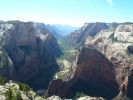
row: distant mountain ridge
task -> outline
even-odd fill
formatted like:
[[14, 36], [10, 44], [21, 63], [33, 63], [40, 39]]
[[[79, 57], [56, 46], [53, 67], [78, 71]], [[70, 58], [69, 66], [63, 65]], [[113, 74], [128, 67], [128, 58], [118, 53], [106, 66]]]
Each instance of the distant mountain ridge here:
[[63, 37], [68, 35], [72, 32], [73, 32], [78, 29], [79, 29], [79, 27], [75, 27], [67, 25], [53, 24], [55, 25], [51, 25], [56, 32], [61, 36], [63, 36]]

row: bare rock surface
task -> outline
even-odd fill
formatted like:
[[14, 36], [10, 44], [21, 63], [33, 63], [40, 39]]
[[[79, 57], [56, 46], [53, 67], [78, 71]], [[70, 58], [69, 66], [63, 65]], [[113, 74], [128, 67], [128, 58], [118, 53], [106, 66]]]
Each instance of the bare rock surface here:
[[88, 95], [93, 96], [108, 98], [112, 98], [116, 96], [118, 93], [119, 92], [118, 85], [115, 79], [115, 72], [113, 64], [105, 57], [99, 52], [93, 49], [83, 47], [80, 52], [78, 56], [77, 61], [71, 73], [70, 79], [66, 81], [60, 80], [62, 79], [54, 80], [52, 81], [49, 86], [47, 94], [49, 96], [53, 95], [57, 95], [61, 97], [63, 97], [70, 98], [75, 96], [77, 92], [82, 92]]

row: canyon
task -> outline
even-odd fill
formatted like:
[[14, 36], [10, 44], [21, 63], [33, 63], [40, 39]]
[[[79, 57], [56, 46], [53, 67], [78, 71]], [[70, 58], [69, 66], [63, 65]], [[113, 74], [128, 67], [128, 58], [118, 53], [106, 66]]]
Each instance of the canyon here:
[[[105, 23], [101, 22], [91, 23], [86, 23], [79, 29], [75, 28], [72, 30], [76, 30], [65, 36], [61, 36], [59, 32], [56, 28], [51, 25], [46, 25], [42, 23], [31, 22], [13, 21], [9, 21], [7, 22], [0, 22], [0, 76], [7, 78], [7, 84], [15, 84], [16, 87], [19, 87], [15, 81], [28, 84], [35, 91], [43, 90], [41, 94], [47, 98], [56, 98], [57, 100], [61, 100], [61, 98], [70, 99], [77, 99], [79, 100], [82, 96], [76, 97], [77, 94], [84, 94], [82, 95], [88, 98], [85, 100], [132, 100], [133, 98], [133, 61], [133, 23]], [[36, 97], [32, 95], [31, 98], [34, 98], [34, 100], [40, 100], [36, 98], [39, 98], [42, 100], [46, 99], [42, 97]], [[10, 82], [9, 80], [13, 80], [15, 82]], [[32, 94], [37, 94], [36, 93], [32, 91]], [[63, 30], [67, 32], [67, 28]], [[29, 99], [28, 95], [24, 94], [28, 97]], [[16, 89], [19, 91], [19, 88]], [[19, 94], [22, 96], [22, 93]]]

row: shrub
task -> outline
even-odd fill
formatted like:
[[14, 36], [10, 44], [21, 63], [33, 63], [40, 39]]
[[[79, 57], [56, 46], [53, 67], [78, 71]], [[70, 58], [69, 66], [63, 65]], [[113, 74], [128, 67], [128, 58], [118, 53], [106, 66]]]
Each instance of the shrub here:
[[5, 92], [6, 100], [23, 100], [20, 93], [18, 92], [15, 94], [14, 94], [12, 89], [10, 87], [6, 93]]
[[7, 81], [7, 79], [1, 76], [0, 77], [0, 85], [4, 85]]
[[19, 87], [20, 90], [23, 91], [29, 91], [33, 89], [28, 85], [24, 83], [18, 83]]
[[87, 95], [82, 92], [77, 92], [75, 96], [75, 98], [83, 97]]

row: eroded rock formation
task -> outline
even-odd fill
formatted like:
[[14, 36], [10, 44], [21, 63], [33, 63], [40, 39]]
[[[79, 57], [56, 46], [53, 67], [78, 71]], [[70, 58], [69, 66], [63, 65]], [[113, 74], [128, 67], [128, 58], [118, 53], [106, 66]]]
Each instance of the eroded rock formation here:
[[115, 69], [112, 63], [102, 54], [96, 50], [89, 48], [87, 48], [83, 47], [80, 52], [78, 56], [76, 64], [73, 68], [72, 72], [71, 73], [70, 79], [66, 81], [60, 80], [53, 80], [49, 86], [47, 94], [49, 96], [53, 95], [57, 95], [62, 97], [71, 98], [75, 96], [77, 92], [82, 92], [89, 95], [90, 96], [94, 96], [107, 98], [111, 98], [115, 97], [118, 93], [119, 92], [118, 85], [115, 79]]
[[[35, 89], [44, 88], [44, 89], [47, 88], [48, 85], [52, 78], [54, 74], [54, 73], [58, 71], [58, 66], [56, 62], [56, 60], [52, 52], [55, 50], [55, 54], [58, 47], [58, 51], [59, 49], [56, 41], [51, 35], [44, 31], [39, 31], [41, 32], [36, 34], [37, 31], [33, 24], [33, 22], [24, 22], [17, 21], [13, 22], [8, 22], [0, 25], [1, 33], [1, 38], [0, 36], [1, 44], [1, 49], [4, 49], [12, 63], [13, 63], [14, 68], [12, 73], [16, 72], [16, 75], [14, 76], [18, 77], [16, 80], [27, 83]], [[6, 69], [6, 67], [2, 67], [0, 70], [0, 71], [4, 70], [2, 68]], [[9, 74], [9, 79], [12, 79]], [[0, 73], [4, 75], [5, 77], [5, 73]], [[53, 44], [54, 41], [54, 46], [52, 45], [51, 44]], [[56, 49], [53, 48], [56, 46]]]
[[[125, 24], [121, 24], [114, 30], [102, 30], [93, 40], [89, 41], [91, 39], [86, 40], [86, 43], [85, 43], [87, 47], [92, 47], [98, 50], [107, 56], [110, 60], [115, 66], [116, 74], [116, 78], [118, 83], [120, 87], [120, 88], [123, 87], [125, 88], [122, 88], [123, 93], [132, 98], [131, 93], [132, 95], [132, 85], [128, 85], [132, 83], [131, 82], [132, 78], [131, 79], [132, 73], [131, 75], [132, 71], [131, 71], [133, 64], [133, 55], [132, 53], [133, 49], [132, 45], [133, 47], [133, 24], [123, 23]], [[129, 87], [131, 88], [128, 88]]]
[[88, 36], [89, 37], [93, 37], [102, 30], [104, 29], [108, 29], [109, 28], [107, 24], [105, 23], [95, 22], [97, 23], [85, 23], [83, 27], [82, 27], [78, 30], [70, 34], [70, 37], [73, 42], [77, 44], [84, 44], [84, 43]]

